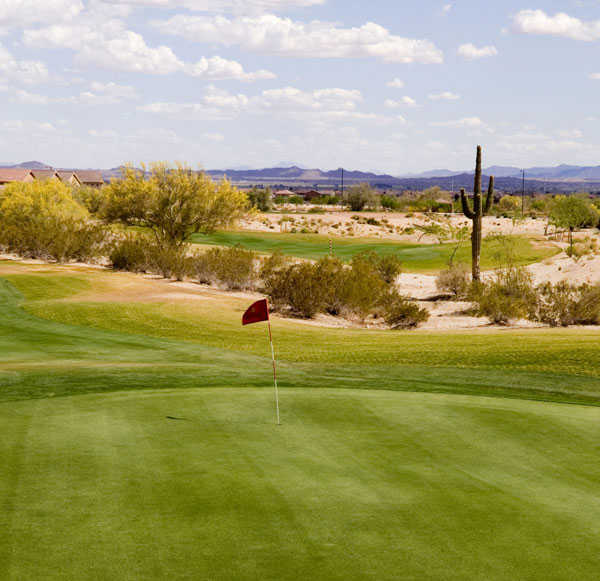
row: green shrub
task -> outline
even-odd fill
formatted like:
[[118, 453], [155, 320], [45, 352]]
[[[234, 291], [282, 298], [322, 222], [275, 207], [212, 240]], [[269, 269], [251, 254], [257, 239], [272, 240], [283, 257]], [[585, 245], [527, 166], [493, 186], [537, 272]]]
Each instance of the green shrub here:
[[469, 267], [463, 264], [455, 264], [443, 270], [436, 276], [436, 286], [439, 291], [450, 294], [454, 299], [459, 300], [466, 298], [469, 295], [470, 281]]
[[478, 315], [487, 317], [493, 323], [506, 325], [512, 320], [528, 317], [536, 304], [536, 294], [533, 284], [531, 274], [522, 267], [511, 267], [497, 272], [491, 281], [474, 285], [473, 296], [476, 306], [476, 310]]
[[386, 323], [393, 329], [407, 329], [414, 328], [429, 319], [430, 315], [428, 310], [419, 306], [418, 304], [401, 295], [397, 290], [393, 289], [384, 296], [381, 302], [383, 310], [383, 317]]
[[538, 298], [535, 311], [530, 318], [554, 327], [587, 324], [593, 325], [600, 323], [600, 285], [591, 286], [587, 285], [577, 286], [564, 281], [555, 284], [546, 283], [537, 288]]
[[114, 242], [111, 247], [109, 257], [113, 269], [134, 272], [145, 272], [148, 268], [148, 248], [151, 243], [149, 236], [142, 234], [133, 232], [129, 232]]
[[357, 316], [363, 320], [372, 313], [376, 306], [380, 301], [383, 294], [387, 290], [388, 285], [382, 277], [376, 266], [369, 255], [361, 254], [354, 257], [351, 263], [351, 267], [344, 279], [344, 286], [342, 290], [342, 299], [345, 311], [349, 313]]
[[306, 262], [295, 264], [290, 264], [280, 269], [272, 271], [267, 288], [271, 303], [276, 310], [281, 310], [285, 307], [289, 307], [293, 314], [305, 318], [311, 318], [322, 309], [323, 290], [316, 275], [316, 267], [311, 263]]
[[354, 262], [365, 261], [369, 263], [377, 272], [379, 274], [383, 281], [389, 284], [393, 283], [400, 274], [402, 265], [401, 260], [395, 255], [379, 255], [373, 251], [365, 251], [360, 253], [355, 257]]
[[159, 273], [164, 278], [174, 278], [181, 281], [185, 276], [189, 267], [189, 263], [186, 258], [189, 247], [187, 244], [177, 245], [164, 242], [159, 243], [152, 241], [147, 248], [147, 257], [149, 270]]
[[344, 290], [349, 269], [345, 267], [340, 259], [332, 257], [324, 257], [315, 264], [315, 276], [321, 289], [321, 308], [331, 315], [338, 315], [342, 313], [344, 306]]
[[213, 284], [219, 284], [230, 290], [249, 289], [253, 288], [256, 280], [256, 253], [237, 245], [231, 248], [212, 248], [202, 254], [195, 256], [188, 264], [197, 280], [202, 283]]
[[247, 192], [248, 199], [252, 207], [257, 209], [262, 212], [267, 212], [271, 209], [272, 205], [272, 192], [270, 188], [261, 189], [255, 187]]

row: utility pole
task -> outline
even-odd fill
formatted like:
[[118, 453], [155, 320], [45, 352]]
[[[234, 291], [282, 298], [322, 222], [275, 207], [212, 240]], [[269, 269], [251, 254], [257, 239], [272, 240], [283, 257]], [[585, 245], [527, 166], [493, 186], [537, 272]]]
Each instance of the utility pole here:
[[341, 168], [341, 196], [343, 200], [344, 194], [344, 170], [345, 169]]
[[522, 216], [524, 216], [524, 209], [525, 203], [524, 205], [525, 193], [525, 171], [523, 168], [522, 171]]

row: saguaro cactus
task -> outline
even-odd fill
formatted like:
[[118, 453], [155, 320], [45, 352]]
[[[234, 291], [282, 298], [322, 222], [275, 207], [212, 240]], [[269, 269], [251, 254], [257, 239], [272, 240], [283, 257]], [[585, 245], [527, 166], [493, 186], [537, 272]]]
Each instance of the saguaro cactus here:
[[482, 178], [482, 148], [478, 145], [477, 150], [476, 166], [474, 182], [473, 205], [472, 210], [464, 188], [461, 189], [461, 195], [462, 209], [465, 216], [472, 221], [472, 233], [471, 237], [472, 245], [472, 275], [473, 281], [480, 281], [480, 261], [482, 238], [482, 217], [488, 214], [492, 206], [494, 189], [494, 177], [490, 175], [487, 196], [484, 205], [482, 202], [482, 190], [481, 186]]

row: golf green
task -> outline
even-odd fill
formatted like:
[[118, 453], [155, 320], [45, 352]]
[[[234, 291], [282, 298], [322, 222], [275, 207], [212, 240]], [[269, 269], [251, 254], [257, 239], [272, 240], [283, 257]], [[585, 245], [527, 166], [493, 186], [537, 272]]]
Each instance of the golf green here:
[[9, 580], [204, 579], [217, 580], [296, 579], [577, 580], [597, 579], [600, 568], [600, 464], [598, 460], [600, 408], [455, 395], [352, 390], [283, 390], [283, 426], [273, 425], [272, 391], [251, 389], [199, 389], [76, 396], [0, 404], [1, 454], [0, 578]]

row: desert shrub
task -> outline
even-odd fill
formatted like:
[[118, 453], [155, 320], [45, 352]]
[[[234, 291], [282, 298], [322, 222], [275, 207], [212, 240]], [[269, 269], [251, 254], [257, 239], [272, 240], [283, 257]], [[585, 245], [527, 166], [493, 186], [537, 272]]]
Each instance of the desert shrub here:
[[342, 313], [344, 306], [344, 289], [348, 270], [338, 258], [330, 257], [324, 257], [315, 264], [315, 277], [322, 290], [321, 303], [321, 308], [326, 312], [333, 315], [338, 315]]
[[493, 323], [506, 325], [512, 320], [528, 317], [536, 304], [536, 295], [531, 275], [528, 271], [520, 267], [511, 267], [497, 271], [492, 280], [475, 286], [473, 292], [473, 298], [476, 305], [476, 311], [478, 315], [487, 317]]
[[383, 194], [380, 199], [380, 203], [383, 208], [390, 210], [396, 210], [400, 209], [402, 205], [399, 200], [397, 196]]
[[374, 309], [389, 286], [382, 277], [376, 266], [369, 255], [361, 254], [354, 257], [351, 263], [351, 267], [344, 278], [344, 283], [342, 291], [342, 299], [345, 311], [355, 315], [364, 320]]
[[582, 324], [598, 324], [600, 320], [600, 285], [593, 286], [589, 285], [576, 286], [566, 281], [561, 281], [555, 284], [546, 283], [538, 287], [538, 298], [536, 309], [530, 318], [554, 327]]
[[436, 286], [439, 291], [450, 294], [454, 298], [458, 300], [466, 298], [469, 292], [470, 284], [470, 277], [468, 265], [460, 264], [454, 264], [440, 272], [436, 278]]
[[230, 248], [212, 248], [204, 253], [195, 256], [187, 262], [188, 268], [199, 282], [209, 284], [219, 284], [230, 290], [248, 289], [253, 288], [256, 280], [256, 257], [255, 253], [240, 246], [240, 244]]
[[73, 198], [71, 188], [56, 180], [45, 180], [28, 183], [15, 183], [7, 185], [0, 193], [0, 243], [8, 250], [24, 256], [55, 260], [61, 262], [71, 260], [87, 260], [99, 255], [105, 235], [101, 226], [91, 221], [87, 210]]
[[418, 304], [401, 295], [396, 289], [393, 289], [385, 294], [381, 302], [381, 306], [383, 310], [383, 317], [386, 323], [393, 329], [407, 329], [416, 327], [429, 319], [430, 315], [428, 310], [419, 306]]
[[277, 311], [289, 306], [293, 314], [305, 318], [311, 318], [322, 309], [323, 290], [316, 275], [316, 267], [311, 263], [306, 262], [302, 263], [290, 264], [280, 269], [273, 270], [270, 275], [267, 290], [273, 306]]
[[113, 242], [110, 249], [109, 258], [113, 269], [134, 272], [145, 272], [148, 268], [148, 248], [150, 244], [150, 237], [144, 234], [133, 232], [128, 232], [122, 237]]
[[383, 281], [389, 284], [393, 283], [400, 274], [401, 274], [402, 266], [401, 260], [395, 255], [379, 255], [372, 251], [365, 251], [358, 254], [352, 264], [362, 261], [368, 262], [376, 271], [379, 274]]
[[580, 295], [575, 309], [574, 324], [591, 324], [596, 325], [600, 324], [600, 284], [594, 285], [583, 285], [580, 289]]
[[186, 258], [189, 249], [189, 245], [185, 244], [178, 245], [169, 243], [152, 241], [147, 248], [147, 261], [149, 270], [159, 273], [164, 278], [174, 278], [181, 281], [185, 276], [189, 267], [189, 263]]

